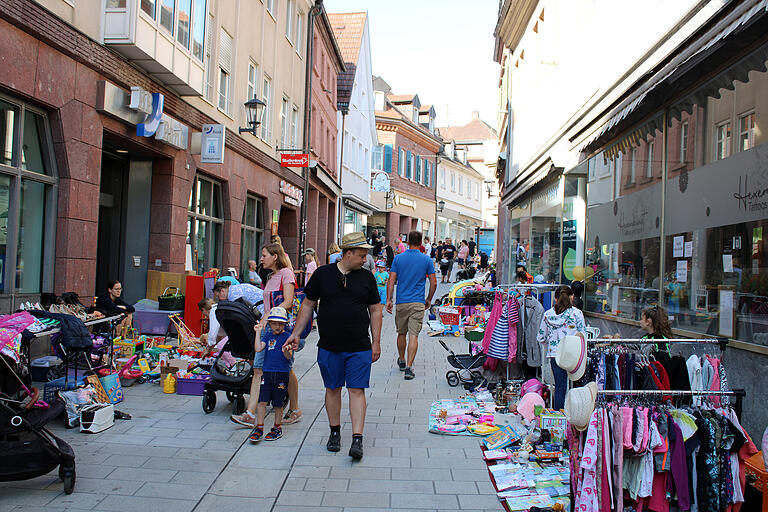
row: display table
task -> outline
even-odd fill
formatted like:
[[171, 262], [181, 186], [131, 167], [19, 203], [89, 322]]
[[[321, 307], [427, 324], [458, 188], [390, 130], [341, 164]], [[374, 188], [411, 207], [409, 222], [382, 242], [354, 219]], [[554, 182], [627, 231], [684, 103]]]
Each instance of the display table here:
[[755, 482], [751, 485], [762, 494], [762, 503], [761, 510], [765, 511], [768, 510], [768, 473], [765, 468], [762, 451], [760, 451], [745, 462], [745, 472], [749, 481], [749, 476], [756, 478]]

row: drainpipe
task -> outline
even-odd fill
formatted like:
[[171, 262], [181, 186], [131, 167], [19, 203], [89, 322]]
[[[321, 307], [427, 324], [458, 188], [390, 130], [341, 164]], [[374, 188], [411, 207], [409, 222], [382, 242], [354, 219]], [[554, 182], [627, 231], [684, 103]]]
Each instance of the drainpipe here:
[[[314, 23], [315, 17], [323, 11], [323, 0], [315, 0], [315, 3], [308, 13], [307, 42], [305, 69], [306, 76], [304, 96], [305, 106], [303, 148], [303, 152], [308, 155], [310, 154], [311, 117], [312, 111], [311, 97], [314, 37]], [[307, 211], [307, 204], [309, 188], [309, 180], [310, 172], [309, 167], [303, 167], [302, 172], [304, 181], [303, 190], [303, 198], [301, 208], [301, 218], [299, 234], [299, 266], [304, 267], [302, 254], [305, 252], [306, 237]]]
[[[343, 194], [343, 187], [342, 182], [343, 178], [343, 165], [345, 134], [345, 120], [348, 113], [348, 106], [342, 110], [341, 143], [339, 161], [339, 185], [342, 190], [342, 196]], [[342, 235], [344, 218], [344, 210], [343, 197], [339, 197], [338, 211], [337, 234], [337, 242], [341, 239]]]

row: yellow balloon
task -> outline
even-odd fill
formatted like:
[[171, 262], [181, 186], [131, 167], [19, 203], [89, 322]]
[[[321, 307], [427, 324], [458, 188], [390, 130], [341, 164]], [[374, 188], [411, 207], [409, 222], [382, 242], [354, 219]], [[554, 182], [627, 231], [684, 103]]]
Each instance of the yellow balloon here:
[[588, 266], [584, 268], [585, 274], [584, 276], [585, 280], [593, 277], [595, 272], [594, 271], [593, 267], [589, 266]]
[[584, 279], [585, 271], [584, 267], [580, 266], [575, 266], [572, 271], [573, 277], [573, 279], [577, 281], [581, 281]]

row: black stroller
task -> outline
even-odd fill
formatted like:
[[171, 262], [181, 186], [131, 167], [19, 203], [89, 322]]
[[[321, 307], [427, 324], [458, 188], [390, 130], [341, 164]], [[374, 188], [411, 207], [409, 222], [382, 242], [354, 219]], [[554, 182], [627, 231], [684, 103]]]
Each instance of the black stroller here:
[[483, 383], [484, 379], [481, 372], [476, 369], [481, 367], [487, 358], [486, 354], [480, 353], [473, 355], [471, 353], [463, 354], [456, 354], [447, 346], [443, 340], [437, 340], [449, 354], [446, 359], [452, 367], [457, 370], [449, 370], [446, 374], [446, 380], [451, 387], [457, 386], [461, 383], [467, 390], [471, 390], [479, 386]]
[[[16, 481], [34, 478], [48, 473], [59, 467], [59, 476], [63, 483], [65, 494], [70, 494], [74, 491], [75, 477], [75, 455], [71, 446], [51, 433], [44, 427], [47, 423], [63, 414], [65, 405], [62, 399], [57, 397], [47, 404], [37, 401], [37, 391], [31, 391], [4, 356], [0, 356], [3, 360], [0, 369], [2, 385], [0, 391], [0, 481]], [[32, 396], [27, 403], [25, 399], [27, 395]]]
[[242, 414], [246, 407], [244, 395], [249, 393], [253, 372], [251, 364], [247, 361], [240, 361], [229, 369], [219, 360], [223, 352], [230, 352], [234, 357], [252, 360], [254, 356], [255, 327], [261, 318], [261, 314], [257, 308], [260, 303], [253, 306], [242, 298], [235, 301], [220, 301], [215, 309], [216, 318], [228, 337], [228, 341], [216, 356], [215, 360], [210, 369], [211, 380], [205, 386], [202, 401], [203, 412], [210, 414], [215, 408], [217, 399], [216, 392], [220, 390], [225, 391], [227, 399], [234, 404], [233, 408], [234, 414]]

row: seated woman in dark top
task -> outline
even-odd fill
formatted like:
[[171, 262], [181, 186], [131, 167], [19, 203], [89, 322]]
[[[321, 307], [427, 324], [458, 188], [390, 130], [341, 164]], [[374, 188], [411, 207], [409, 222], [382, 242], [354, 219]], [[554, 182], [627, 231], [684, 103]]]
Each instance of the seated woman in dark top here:
[[125, 318], [117, 325], [118, 333], [121, 333], [123, 329], [132, 326], [132, 314], [136, 309], [121, 298], [122, 290], [122, 286], [119, 281], [113, 280], [107, 283], [108, 291], [102, 294], [97, 297], [95, 308], [107, 317], [114, 316], [122, 314], [126, 314]]

